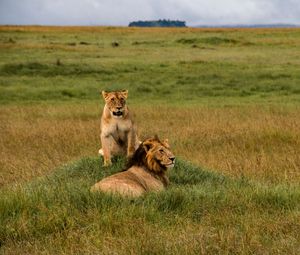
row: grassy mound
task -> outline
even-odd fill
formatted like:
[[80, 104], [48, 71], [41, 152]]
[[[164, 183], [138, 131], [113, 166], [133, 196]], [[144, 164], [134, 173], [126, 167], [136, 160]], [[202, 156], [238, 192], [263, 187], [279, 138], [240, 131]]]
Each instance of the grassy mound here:
[[105, 176], [110, 175], [122, 169], [125, 160], [117, 158], [112, 167], [105, 169], [101, 167], [102, 161], [97, 158], [85, 158], [61, 168], [51, 175], [34, 181], [28, 184], [0, 191], [0, 249], [9, 254], [10, 250], [23, 253], [48, 254], [75, 253], [132, 254], [165, 254], [206, 253], [210, 254], [223, 253], [258, 253], [271, 252], [291, 254], [297, 253], [300, 228], [299, 222], [300, 196], [300, 188], [288, 185], [268, 186], [242, 179], [236, 180], [196, 167], [182, 160], [178, 160], [175, 167], [170, 173], [171, 186], [164, 192], [152, 193], [137, 199], [123, 199], [119, 197], [102, 194], [91, 194], [89, 190], [92, 184]]

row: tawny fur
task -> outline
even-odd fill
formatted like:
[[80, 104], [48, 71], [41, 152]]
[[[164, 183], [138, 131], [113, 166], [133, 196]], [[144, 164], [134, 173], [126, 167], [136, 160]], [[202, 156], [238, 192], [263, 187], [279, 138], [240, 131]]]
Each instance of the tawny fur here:
[[126, 104], [126, 100], [128, 95], [128, 90], [122, 91], [108, 92], [102, 91], [102, 94], [105, 101], [105, 105], [103, 111], [101, 119], [101, 141], [102, 147], [99, 151], [99, 154], [103, 156], [104, 160], [104, 166], [108, 166], [111, 165], [111, 157], [117, 155], [126, 155], [128, 158], [132, 155], [139, 145], [139, 141], [137, 137], [136, 127], [132, 119], [132, 117]]
[[175, 158], [173, 154], [170, 150], [167, 141], [162, 142], [157, 138], [151, 138], [146, 140], [141, 144], [128, 162], [128, 169], [103, 179], [90, 188], [92, 192], [99, 191], [110, 193], [115, 193], [127, 197], [138, 197], [148, 192], [157, 191], [162, 191], [170, 183], [166, 171], [174, 166]]

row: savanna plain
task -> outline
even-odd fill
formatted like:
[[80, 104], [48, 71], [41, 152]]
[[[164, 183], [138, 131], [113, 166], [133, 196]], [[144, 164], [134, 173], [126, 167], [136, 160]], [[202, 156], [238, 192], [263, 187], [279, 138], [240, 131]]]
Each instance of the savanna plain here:
[[[300, 254], [300, 29], [239, 29], [153, 28], [0, 26], [0, 254]], [[157, 133], [162, 139], [167, 137], [177, 158], [175, 167], [170, 172], [170, 185], [166, 191], [136, 199], [122, 199], [116, 196], [89, 193], [90, 186], [100, 179], [124, 168], [125, 158], [116, 158], [112, 167], [102, 168], [102, 159], [98, 157], [101, 109], [104, 105], [100, 91], [118, 89], [129, 89], [128, 105], [134, 116], [141, 140]]]

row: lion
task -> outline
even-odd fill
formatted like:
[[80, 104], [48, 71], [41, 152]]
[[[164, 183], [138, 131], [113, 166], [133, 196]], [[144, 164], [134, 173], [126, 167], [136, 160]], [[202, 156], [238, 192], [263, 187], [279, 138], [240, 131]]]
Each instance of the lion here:
[[139, 145], [140, 143], [137, 136], [136, 127], [133, 122], [132, 117], [126, 104], [126, 100], [128, 96], [128, 90], [124, 90], [122, 91], [118, 91], [110, 92], [102, 91], [102, 95], [105, 101], [105, 105], [103, 111], [101, 119], [101, 139], [102, 149], [99, 150], [99, 154], [103, 156], [104, 160], [104, 166], [108, 166], [111, 165], [111, 157], [117, 155], [127, 155], [128, 159], [132, 155]]
[[156, 137], [147, 139], [143, 141], [133, 155], [128, 161], [126, 170], [105, 178], [95, 184], [91, 188], [91, 192], [100, 191], [107, 193], [119, 194], [124, 197], [138, 197], [143, 195], [148, 192], [161, 191], [165, 189], [169, 184], [169, 180], [167, 174], [167, 170], [175, 166], [175, 156], [171, 151], [167, 139], [161, 142], [157, 136]]

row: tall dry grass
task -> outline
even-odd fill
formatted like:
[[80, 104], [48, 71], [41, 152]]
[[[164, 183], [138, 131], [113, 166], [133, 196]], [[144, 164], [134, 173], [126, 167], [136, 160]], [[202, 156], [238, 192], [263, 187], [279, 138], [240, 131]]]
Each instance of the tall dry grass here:
[[[206, 168], [233, 176], [244, 176], [267, 182], [300, 182], [300, 108], [244, 106], [211, 108], [206, 106], [186, 107], [132, 105], [141, 138], [157, 134], [161, 137], [168, 137], [177, 156], [191, 161]], [[87, 155], [96, 155], [100, 145], [99, 136], [99, 129], [101, 106], [96, 103], [83, 104], [77, 105], [73, 104], [37, 106], [1, 106], [0, 111], [0, 186], [13, 183], [29, 180], [34, 177], [44, 175], [60, 165]]]

